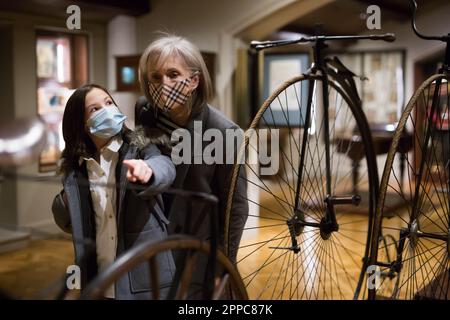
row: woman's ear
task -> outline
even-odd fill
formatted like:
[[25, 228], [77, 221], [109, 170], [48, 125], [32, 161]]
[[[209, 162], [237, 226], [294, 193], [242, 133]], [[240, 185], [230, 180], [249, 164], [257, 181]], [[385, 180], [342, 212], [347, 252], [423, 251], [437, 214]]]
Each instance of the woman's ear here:
[[191, 81], [190, 84], [191, 90], [193, 91], [198, 87], [200, 79], [199, 76], [199, 74], [197, 74], [193, 76]]

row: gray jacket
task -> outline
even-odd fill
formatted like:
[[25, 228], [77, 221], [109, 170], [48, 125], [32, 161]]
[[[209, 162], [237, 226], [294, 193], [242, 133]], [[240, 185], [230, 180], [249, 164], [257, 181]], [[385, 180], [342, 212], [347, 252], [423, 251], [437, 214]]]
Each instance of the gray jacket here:
[[[193, 154], [191, 164], [180, 164], [176, 166], [176, 177], [173, 187], [185, 190], [202, 192], [215, 195], [219, 198], [218, 211], [219, 246], [224, 246], [224, 231], [226, 207], [233, 168], [233, 164], [207, 164], [203, 162], [199, 164], [194, 164], [194, 156]], [[177, 196], [173, 197], [165, 197], [165, 204], [170, 208], [166, 211], [170, 221], [169, 234], [184, 232], [189, 229], [194, 236], [206, 240], [210, 238], [210, 229], [209, 216], [211, 212], [211, 207], [205, 207], [204, 203], [193, 203], [184, 198]], [[245, 196], [238, 196], [234, 199], [230, 222], [230, 259], [235, 260], [238, 246], [241, 238], [243, 229], [248, 216], [248, 203]], [[213, 107], [205, 105], [200, 113], [193, 117], [186, 126], [193, 138], [194, 121], [201, 121], [203, 134], [207, 129], [214, 128], [220, 130], [224, 137], [226, 129], [239, 129], [238, 126]], [[145, 128], [155, 129], [155, 111], [145, 98], [141, 97], [137, 102], [135, 108], [135, 118], [136, 124], [141, 125]], [[246, 195], [247, 189], [245, 170], [241, 170], [241, 176], [237, 183], [236, 190], [236, 195]], [[187, 217], [189, 206], [192, 206], [191, 216]], [[211, 142], [203, 142], [203, 149]], [[150, 134], [157, 135], [157, 131], [152, 130]], [[235, 147], [235, 155], [239, 151]], [[171, 141], [169, 136], [165, 141]], [[158, 138], [156, 140], [164, 141], [164, 139]]]
[[[116, 218], [117, 222], [117, 256], [133, 246], [149, 239], [164, 239], [167, 235], [166, 225], [168, 222], [164, 214], [164, 207], [161, 195], [161, 191], [169, 186], [175, 178], [175, 170], [174, 166], [168, 157], [163, 155], [155, 145], [151, 144], [140, 150], [135, 146], [124, 142], [119, 151], [119, 160], [116, 168], [117, 194]], [[88, 182], [88, 178], [85, 161], [80, 166], [68, 174], [63, 181], [63, 191], [55, 197], [52, 208], [54, 219], [58, 226], [67, 232], [72, 233], [74, 243], [76, 264], [81, 268], [81, 282], [82, 288], [97, 275], [97, 263], [95, 245], [95, 218]], [[116, 299], [151, 299], [151, 287], [150, 276], [147, 263], [143, 263], [118, 280], [115, 285]], [[143, 159], [153, 170], [153, 176], [144, 191], [137, 192], [133, 190], [127, 189], [128, 181], [126, 177], [127, 167], [120, 164], [126, 159]], [[157, 260], [159, 264], [161, 288], [167, 287], [171, 284], [175, 268], [171, 253], [165, 253], [164, 257], [159, 256]], [[62, 192], [66, 193], [68, 204], [68, 209], [63, 200]]]

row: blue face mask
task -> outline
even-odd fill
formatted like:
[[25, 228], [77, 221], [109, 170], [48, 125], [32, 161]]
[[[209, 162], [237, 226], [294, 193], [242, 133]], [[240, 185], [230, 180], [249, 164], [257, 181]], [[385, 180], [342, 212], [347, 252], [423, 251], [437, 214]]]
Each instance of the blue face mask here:
[[117, 107], [105, 106], [96, 112], [88, 119], [86, 124], [88, 127], [90, 133], [98, 137], [103, 139], [107, 139], [111, 138], [120, 132], [123, 126], [126, 116], [119, 111]]

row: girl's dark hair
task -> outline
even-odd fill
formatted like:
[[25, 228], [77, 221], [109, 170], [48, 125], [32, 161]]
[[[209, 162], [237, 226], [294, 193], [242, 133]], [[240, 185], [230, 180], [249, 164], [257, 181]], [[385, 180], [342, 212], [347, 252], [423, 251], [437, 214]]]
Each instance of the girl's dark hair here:
[[[79, 160], [80, 156], [89, 157], [94, 157], [96, 150], [96, 146], [95, 145], [85, 130], [85, 123], [84, 119], [85, 115], [85, 100], [86, 96], [92, 89], [96, 88], [102, 90], [109, 95], [115, 105], [117, 105], [109, 93], [104, 87], [94, 84], [87, 84], [75, 90], [66, 103], [62, 124], [62, 131], [65, 144], [65, 148], [62, 152], [59, 173], [66, 176], [70, 171], [78, 167], [79, 167]], [[125, 142], [130, 143], [132, 138], [133, 133], [124, 123], [121, 133]]]

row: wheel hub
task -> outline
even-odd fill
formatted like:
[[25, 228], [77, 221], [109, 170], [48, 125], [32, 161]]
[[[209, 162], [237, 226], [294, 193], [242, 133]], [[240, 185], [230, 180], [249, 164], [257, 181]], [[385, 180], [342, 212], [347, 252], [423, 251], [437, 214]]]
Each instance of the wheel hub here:
[[325, 217], [321, 219], [320, 226], [320, 234], [322, 238], [322, 239], [327, 240], [330, 238], [332, 233], [338, 231], [338, 225], [328, 221]]
[[415, 219], [411, 224], [409, 232], [410, 244], [411, 248], [415, 248], [417, 246], [418, 238], [419, 227], [417, 221], [417, 219]]

